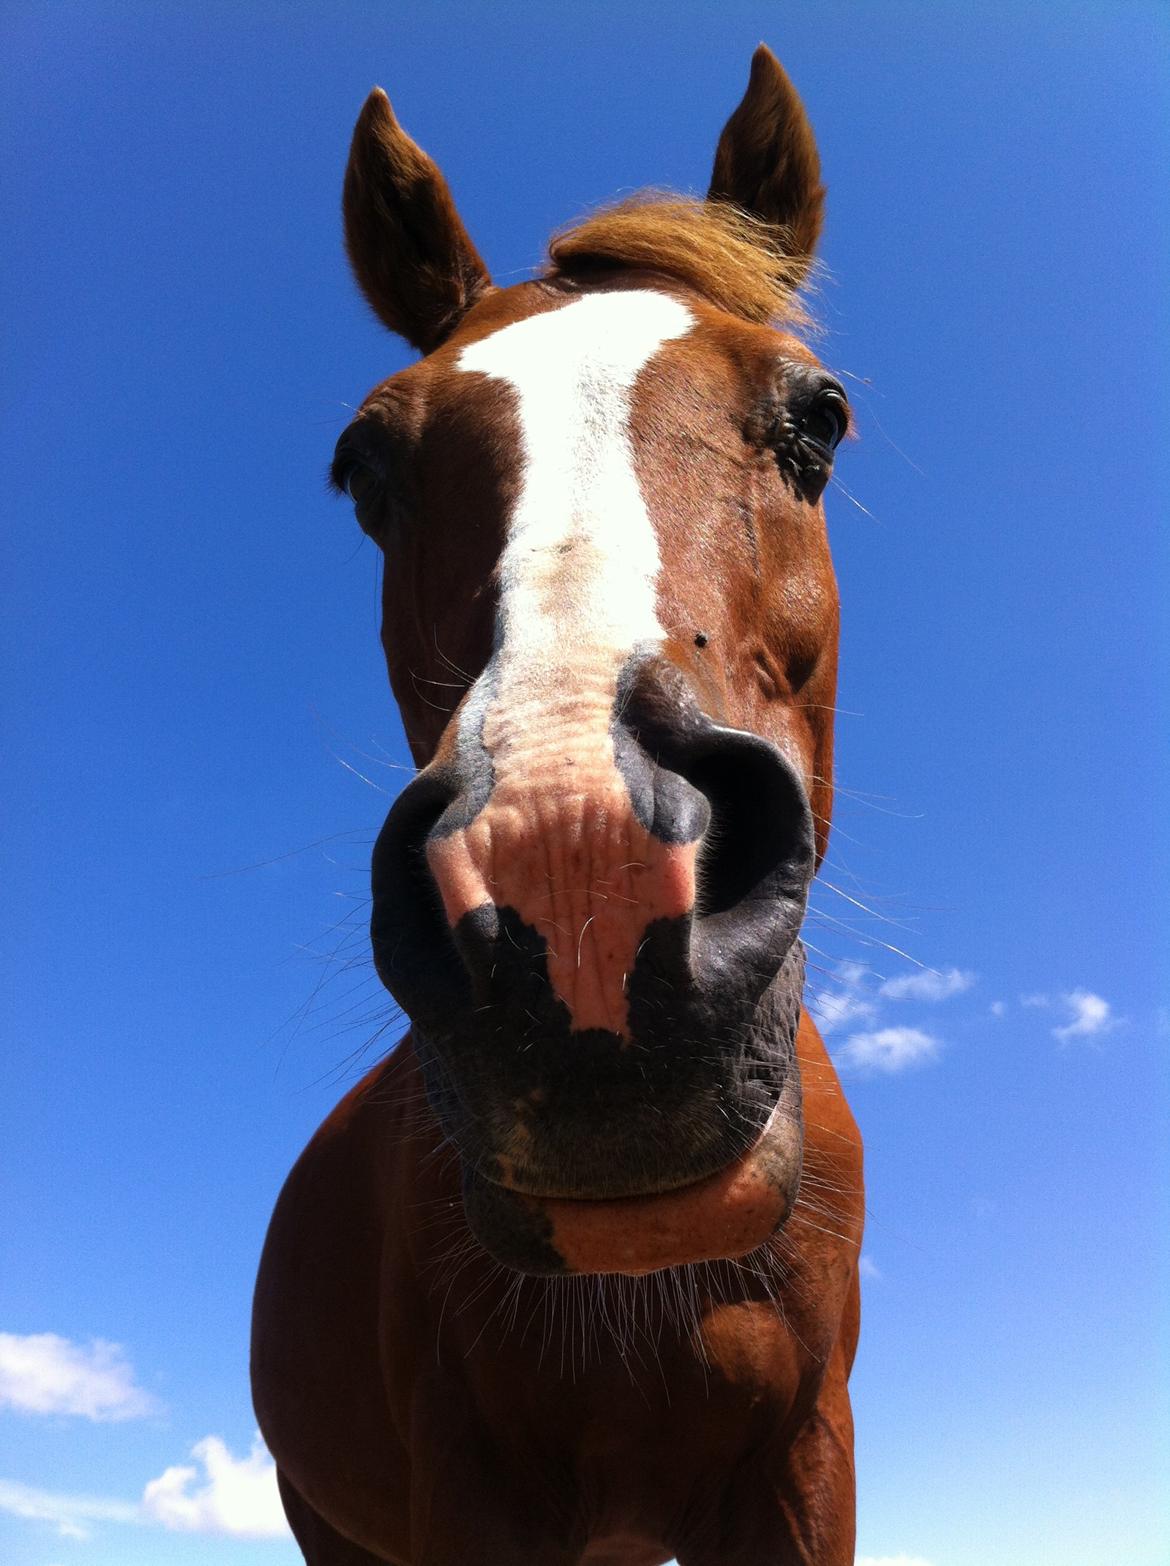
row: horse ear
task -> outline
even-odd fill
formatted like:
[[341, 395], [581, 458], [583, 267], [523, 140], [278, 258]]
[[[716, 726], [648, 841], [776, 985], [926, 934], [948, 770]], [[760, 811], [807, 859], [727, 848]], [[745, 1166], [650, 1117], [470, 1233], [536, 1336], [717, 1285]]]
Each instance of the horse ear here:
[[820, 163], [813, 131], [797, 92], [775, 56], [761, 43], [753, 55], [750, 78], [745, 96], [726, 124], [717, 147], [708, 199], [731, 202], [773, 225], [783, 227], [794, 258], [812, 258], [823, 223], [824, 188], [820, 182]]
[[385, 93], [376, 87], [366, 100], [355, 127], [344, 181], [343, 210], [347, 252], [359, 287], [381, 321], [425, 354], [440, 346], [468, 309], [492, 287], [489, 275], [457, 212], [446, 181], [435, 163], [401, 129]]

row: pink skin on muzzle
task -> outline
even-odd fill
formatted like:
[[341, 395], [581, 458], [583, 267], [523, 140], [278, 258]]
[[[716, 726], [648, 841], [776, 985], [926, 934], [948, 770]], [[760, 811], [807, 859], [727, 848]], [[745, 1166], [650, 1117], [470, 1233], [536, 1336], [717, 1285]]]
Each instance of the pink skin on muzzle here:
[[664, 844], [637, 821], [621, 779], [613, 772], [601, 788], [567, 793], [553, 781], [530, 788], [506, 781], [497, 783], [489, 802], [467, 827], [427, 842], [426, 856], [452, 928], [466, 914], [486, 904], [513, 909], [547, 944], [548, 979], [555, 994], [568, 1009], [572, 1030], [601, 1029], [629, 1038], [627, 984], [648, 926], [655, 920], [686, 915], [694, 908], [697, 843]]

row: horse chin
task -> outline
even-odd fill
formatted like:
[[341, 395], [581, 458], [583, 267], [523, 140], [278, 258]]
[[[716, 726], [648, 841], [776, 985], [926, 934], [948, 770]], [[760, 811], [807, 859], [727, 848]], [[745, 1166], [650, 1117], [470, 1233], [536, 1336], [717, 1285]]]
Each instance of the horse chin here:
[[689, 1263], [740, 1258], [764, 1245], [786, 1223], [795, 1201], [800, 1179], [803, 1140], [798, 1075], [792, 1072], [761, 1134], [751, 1147], [715, 1173], [682, 1187], [609, 1199], [543, 1197], [505, 1187], [465, 1168], [463, 1187], [464, 1208], [471, 1231], [494, 1259], [517, 1272], [536, 1274], [644, 1274]]

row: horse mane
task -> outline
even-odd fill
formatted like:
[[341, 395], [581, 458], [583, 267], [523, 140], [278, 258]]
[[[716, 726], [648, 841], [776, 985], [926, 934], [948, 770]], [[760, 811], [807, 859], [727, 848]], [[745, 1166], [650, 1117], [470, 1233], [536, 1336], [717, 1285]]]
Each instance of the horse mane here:
[[781, 323], [809, 330], [814, 324], [798, 289], [810, 269], [810, 256], [792, 253], [792, 241], [785, 228], [767, 223], [731, 203], [652, 191], [637, 193], [559, 230], [550, 240], [548, 277], [582, 281], [601, 271], [624, 268], [652, 271], [682, 282], [727, 312], [756, 323]]

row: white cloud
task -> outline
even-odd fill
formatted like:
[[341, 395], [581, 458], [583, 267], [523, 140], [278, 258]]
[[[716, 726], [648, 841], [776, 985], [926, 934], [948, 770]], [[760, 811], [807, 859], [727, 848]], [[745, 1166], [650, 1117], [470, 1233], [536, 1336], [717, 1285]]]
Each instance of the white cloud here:
[[1033, 1008], [1048, 1008], [1051, 1004], [1050, 996], [1043, 993], [1021, 994], [1020, 1000], [1021, 1006]]
[[861, 1277], [873, 1280], [878, 1280], [883, 1276], [880, 1270], [867, 1253], [863, 1253], [859, 1258], [858, 1269]]
[[976, 975], [953, 967], [943, 972], [926, 969], [915, 971], [886, 980], [880, 987], [879, 994], [888, 999], [895, 1000], [910, 999], [932, 1002], [943, 1001], [970, 988]]
[[[941, 1002], [968, 990], [975, 981], [975, 974], [954, 967], [941, 972], [925, 969], [908, 972], [880, 981], [870, 968], [859, 962], [846, 962], [839, 965], [831, 980], [832, 986], [813, 997], [811, 1007], [824, 1034], [839, 1034], [867, 1023], [874, 1025], [882, 1012], [882, 1001]], [[864, 1035], [871, 1038], [912, 1031], [885, 1029]], [[845, 1048], [843, 1059], [850, 1064], [852, 1038]]]
[[84, 1345], [48, 1332], [26, 1336], [0, 1332], [0, 1407], [7, 1406], [26, 1413], [75, 1415], [95, 1421], [118, 1421], [144, 1417], [158, 1410], [155, 1400], [136, 1383], [132, 1368], [119, 1345], [97, 1338]]
[[1071, 1020], [1066, 1024], [1052, 1029], [1053, 1036], [1062, 1042], [1075, 1037], [1091, 1037], [1111, 1031], [1116, 1025], [1116, 1020], [1112, 1017], [1110, 1003], [1094, 993], [1078, 989], [1060, 996], [1062, 1003], [1069, 1011]]
[[888, 1027], [871, 1032], [852, 1035], [834, 1057], [839, 1064], [850, 1069], [879, 1071], [892, 1074], [936, 1058], [940, 1046], [937, 1039], [917, 1029], [908, 1027]]
[[990, 1014], [997, 1018], [1001, 1018], [1005, 1015], [1007, 1008], [1005, 1003], [1001, 1000], [995, 1000], [990, 1004], [989, 1008]]
[[814, 1008], [822, 1033], [826, 1034], [841, 1031], [852, 1024], [872, 1018], [876, 1011], [875, 1005], [862, 997], [845, 992], [819, 994], [815, 999]]
[[62, 1537], [78, 1540], [88, 1539], [93, 1523], [157, 1525], [172, 1531], [213, 1534], [256, 1539], [289, 1537], [276, 1483], [275, 1467], [258, 1434], [248, 1455], [236, 1460], [222, 1438], [210, 1436], [195, 1444], [191, 1454], [198, 1465], [174, 1465], [146, 1485], [140, 1504], [108, 1498], [48, 1491], [0, 1478], [0, 1511], [26, 1520], [53, 1524]]
[[0, 1511], [27, 1520], [52, 1523], [62, 1537], [80, 1540], [90, 1536], [89, 1524], [96, 1522], [136, 1522], [139, 1518], [138, 1508], [132, 1503], [85, 1495], [64, 1494], [46, 1491], [12, 1481], [0, 1479]]
[[835, 976], [838, 982], [847, 987], [853, 989], [857, 988], [864, 984], [872, 971], [865, 963], [853, 960], [839, 962]]
[[813, 998], [812, 1007], [822, 1032], [826, 1034], [840, 1031], [853, 1024], [873, 1017], [877, 1009], [873, 1001], [863, 993], [871, 971], [862, 963], [850, 961], [841, 963], [834, 974], [832, 981], [838, 988], [821, 992]]
[[172, 1531], [225, 1534], [238, 1537], [267, 1538], [289, 1534], [278, 1492], [274, 1465], [258, 1434], [248, 1455], [236, 1460], [222, 1439], [213, 1434], [196, 1443], [191, 1454], [199, 1466], [175, 1465], [147, 1484], [142, 1497], [142, 1513]]

